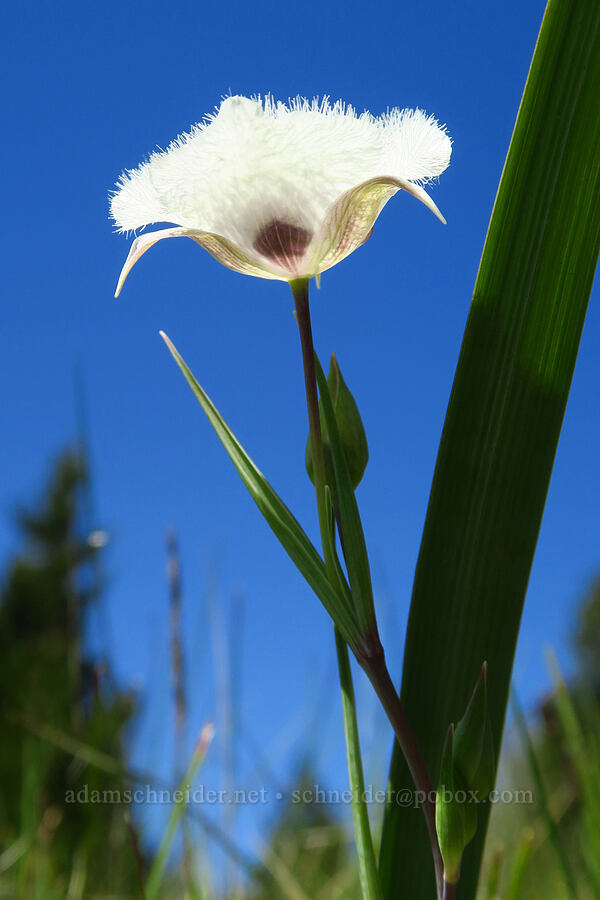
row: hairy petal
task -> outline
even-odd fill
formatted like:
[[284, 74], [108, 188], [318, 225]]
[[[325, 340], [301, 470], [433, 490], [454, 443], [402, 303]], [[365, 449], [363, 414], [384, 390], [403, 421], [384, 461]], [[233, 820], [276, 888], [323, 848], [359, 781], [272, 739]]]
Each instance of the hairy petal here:
[[421, 201], [445, 224], [445, 220], [436, 205], [423, 188], [404, 179], [385, 176], [370, 179], [347, 191], [332, 205], [313, 240], [309, 249], [306, 270], [306, 274], [316, 274], [330, 268], [350, 254], [369, 238], [375, 222], [386, 203], [401, 189], [406, 191]]
[[225, 238], [216, 234], [178, 227], [174, 227], [141, 235], [135, 239], [131, 246], [128, 256], [119, 276], [115, 297], [118, 297], [129, 273], [135, 264], [148, 249], [160, 240], [173, 237], [189, 237], [214, 256], [220, 263], [237, 272], [268, 279], [287, 280], [286, 275], [271, 270], [260, 262], [252, 259], [241, 251]]
[[400, 188], [410, 192], [443, 218], [421, 186], [439, 176], [449, 164], [453, 144], [444, 127], [420, 109], [393, 109], [378, 118], [338, 101], [296, 98], [284, 104], [270, 97], [227, 96], [216, 111], [170, 144], [166, 150], [154, 152], [139, 168], [123, 173], [111, 198], [111, 217], [123, 233], [163, 222], [175, 227], [139, 238], [133, 246], [119, 282], [119, 289], [135, 261], [155, 242], [165, 237], [188, 236], [207, 249], [216, 259], [235, 271], [276, 280], [316, 275], [344, 258], [366, 240], [383, 206]]
[[452, 149], [452, 142], [444, 127], [439, 125], [436, 119], [419, 109], [392, 109], [378, 120], [381, 124], [384, 140], [383, 167], [379, 170], [420, 184], [424, 184], [439, 176], [449, 165]]

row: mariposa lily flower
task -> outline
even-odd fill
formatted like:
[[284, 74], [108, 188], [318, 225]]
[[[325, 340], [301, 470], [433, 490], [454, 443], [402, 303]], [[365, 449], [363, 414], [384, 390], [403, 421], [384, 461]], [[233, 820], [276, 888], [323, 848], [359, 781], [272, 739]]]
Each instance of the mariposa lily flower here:
[[368, 239], [378, 216], [389, 199], [401, 189], [422, 201], [442, 222], [446, 221], [422, 186], [445, 171], [451, 156], [451, 141], [443, 127], [420, 110], [394, 109], [378, 117], [356, 111], [340, 101], [295, 99], [285, 104], [268, 97], [253, 99], [233, 95], [224, 99], [216, 112], [173, 142], [165, 151], [155, 152], [136, 169], [123, 174], [111, 199], [111, 216], [121, 232], [134, 231], [157, 222], [170, 222], [175, 226], [136, 237], [117, 284], [117, 297], [132, 266], [154, 243], [169, 237], [188, 236], [230, 269], [254, 276], [285, 281], [316, 276], [345, 258]]

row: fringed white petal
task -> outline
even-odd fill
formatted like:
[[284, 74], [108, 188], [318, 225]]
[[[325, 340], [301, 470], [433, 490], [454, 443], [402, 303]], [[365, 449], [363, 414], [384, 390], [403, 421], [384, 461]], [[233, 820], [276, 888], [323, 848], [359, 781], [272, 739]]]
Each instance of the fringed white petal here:
[[[294, 99], [286, 105], [268, 96], [263, 98], [227, 97], [216, 112], [172, 143], [166, 150], [155, 153], [137, 169], [123, 174], [111, 199], [111, 214], [120, 231], [133, 230], [163, 221], [204, 235], [202, 245], [232, 268], [272, 279], [294, 278], [304, 271], [318, 237], [324, 240], [326, 217], [344, 194], [357, 190], [355, 204], [363, 203], [376, 210], [373, 221], [380, 212], [379, 200], [367, 199], [360, 186], [378, 181], [382, 171], [435, 210], [436, 206], [416, 187], [438, 176], [448, 166], [452, 144], [443, 127], [419, 110], [393, 110], [377, 119], [367, 112], [360, 113], [339, 101]], [[346, 223], [358, 235], [360, 227]], [[348, 247], [356, 240], [347, 236]]]
[[433, 116], [429, 116], [419, 109], [412, 110], [408, 109], [402, 110], [395, 109], [381, 117], [380, 121], [384, 139], [383, 165], [381, 170], [409, 181], [424, 184], [439, 176], [449, 165], [452, 149], [452, 143], [448, 135]]
[[146, 162], [141, 165], [135, 171], [123, 173], [110, 199], [110, 213], [120, 232], [125, 233], [159, 222], [176, 221], [169, 216], [169, 212], [162, 204], [153, 182], [152, 169], [150, 163]]

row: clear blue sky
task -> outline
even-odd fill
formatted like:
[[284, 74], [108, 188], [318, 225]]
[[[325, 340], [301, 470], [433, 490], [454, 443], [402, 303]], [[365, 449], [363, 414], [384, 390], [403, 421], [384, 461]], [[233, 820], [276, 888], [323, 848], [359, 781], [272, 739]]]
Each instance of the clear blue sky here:
[[[4, 228], [1, 378], [3, 417], [0, 553], [4, 559], [16, 545], [9, 512], [39, 486], [49, 460], [74, 434], [73, 367], [80, 364], [86, 386], [98, 520], [111, 534], [107, 601], [111, 651], [123, 683], [141, 683], [147, 699], [146, 730], [135, 751], [142, 762], [160, 767], [171, 753], [164, 734], [171, 731], [163, 529], [170, 522], [179, 531], [185, 568], [186, 646], [193, 704], [190, 736], [215, 709], [205, 584], [209, 566], [216, 567], [224, 599], [243, 591], [243, 708], [248, 727], [274, 759], [293, 751], [313, 706], [325, 703], [332, 714], [323, 770], [342, 784], [338, 699], [335, 695], [331, 629], [325, 614], [274, 541], [157, 335], [160, 328], [169, 334], [252, 456], [316, 541], [313, 494], [304, 474], [305, 409], [298, 343], [287, 286], [233, 274], [189, 241], [164, 242], [139, 262], [118, 302], [111, 298], [129, 242], [112, 232], [106, 195], [119, 173], [211, 111], [225, 93], [328, 94], [380, 114], [388, 106], [420, 106], [446, 123], [454, 142], [453, 162], [431, 194], [449, 221], [445, 229], [422, 205], [402, 194], [381, 215], [372, 240], [325, 276], [313, 300], [315, 343], [324, 358], [334, 349], [362, 412], [371, 447], [371, 462], [359, 494], [392, 671], [398, 676], [409, 596], [436, 453], [485, 232], [544, 6], [541, 0], [508, 0], [504, 4], [448, 3], [269, 2], [67, 3], [5, 4], [0, 38], [5, 136], [2, 145]], [[547, 684], [543, 648], [554, 644], [565, 659], [575, 602], [600, 564], [597, 522], [600, 432], [598, 409], [600, 318], [596, 289], [585, 330], [524, 615], [515, 673], [518, 688], [530, 703]], [[91, 640], [105, 641], [97, 621]]]

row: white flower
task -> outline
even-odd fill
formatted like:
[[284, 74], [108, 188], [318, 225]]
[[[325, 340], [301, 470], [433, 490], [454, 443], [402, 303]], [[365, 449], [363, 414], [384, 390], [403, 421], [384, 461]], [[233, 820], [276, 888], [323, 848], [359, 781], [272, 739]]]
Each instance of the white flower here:
[[111, 216], [122, 233], [160, 222], [171, 222], [177, 226], [136, 237], [120, 276], [116, 295], [133, 265], [150, 246], [166, 237], [189, 236], [230, 269], [264, 278], [284, 280], [316, 276], [346, 257], [367, 239], [383, 206], [401, 188], [418, 198], [444, 222], [439, 210], [421, 186], [445, 171], [451, 155], [451, 142], [443, 127], [420, 110], [394, 110], [376, 118], [366, 111], [359, 115], [343, 103], [296, 98], [287, 105], [268, 97], [255, 99], [236, 96], [225, 98], [216, 112], [134, 170], [123, 174], [111, 199]]

